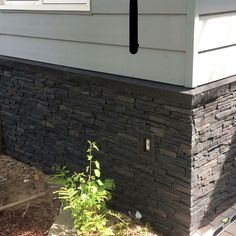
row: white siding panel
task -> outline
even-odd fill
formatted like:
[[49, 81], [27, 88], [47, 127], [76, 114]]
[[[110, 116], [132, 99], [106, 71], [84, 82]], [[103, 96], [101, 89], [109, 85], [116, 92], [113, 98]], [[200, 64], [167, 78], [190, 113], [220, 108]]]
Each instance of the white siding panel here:
[[[16, 35], [40, 38], [57, 39], [71, 41], [94, 43], [113, 45], [119, 45], [128, 46], [129, 36], [129, 23], [128, 16], [122, 15], [96, 15], [92, 16], [86, 15], [72, 15], [40, 14], [16, 14], [2, 13], [0, 16], [1, 27], [0, 28], [0, 33], [10, 35]], [[139, 38], [140, 47], [149, 48], [154, 48], [181, 51], [186, 51], [186, 16], [180, 15], [141, 15], [139, 19]]]
[[194, 86], [198, 86], [199, 85], [204, 84], [221, 79], [231, 76], [236, 75], [236, 46], [232, 46], [234, 47], [230, 47], [203, 53], [199, 54], [198, 56], [197, 77], [196, 75], [197, 79], [198, 80], [194, 81]]
[[[142, 14], [185, 14], [187, 13], [186, 6], [186, 2], [190, 0], [140, 0], [139, 3], [139, 13]], [[128, 14], [129, 10], [129, 0], [92, 0], [92, 13], [98, 13], [117, 14], [121, 13], [124, 14]]]
[[134, 56], [129, 53], [127, 47], [100, 45], [61, 41], [12, 36], [8, 36], [0, 35], [0, 54], [3, 55], [45, 62], [79, 68], [127, 76], [150, 80], [158, 81], [172, 84], [183, 85], [185, 81], [185, 53], [177, 52], [152, 50], [148, 49], [142, 49], [138, 54]]
[[236, 11], [236, 0], [197, 0], [199, 3], [199, 13], [201, 14], [205, 14], [220, 13], [225, 12]]
[[197, 39], [198, 43], [198, 51], [202, 51], [236, 44], [236, 13], [232, 13], [228, 14], [223, 14], [200, 17], [199, 28], [200, 28], [200, 32], [198, 36], [199, 38]]
[[194, 87], [236, 75], [236, 63], [235, 65], [236, 57], [236, 0], [196, 0], [197, 2], [195, 22], [196, 28], [195, 37], [196, 45], [194, 49], [195, 54], [194, 59], [194, 64], [193, 87]]

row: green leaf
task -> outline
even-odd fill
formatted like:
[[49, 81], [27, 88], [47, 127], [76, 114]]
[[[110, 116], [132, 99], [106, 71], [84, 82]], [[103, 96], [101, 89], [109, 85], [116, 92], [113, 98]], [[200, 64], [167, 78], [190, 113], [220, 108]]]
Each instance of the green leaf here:
[[95, 168], [94, 173], [96, 177], [100, 177], [100, 172], [97, 168], [96, 170]]
[[95, 161], [95, 164], [96, 168], [100, 170], [100, 165], [98, 161]]
[[97, 146], [96, 143], [93, 143], [93, 148], [97, 150], [98, 152], [99, 150]]
[[92, 188], [92, 192], [94, 195], [97, 191], [97, 188], [98, 187], [94, 186]]
[[228, 224], [228, 223], [230, 219], [227, 217], [222, 220], [222, 221], [224, 224]]
[[110, 179], [105, 179], [104, 183], [105, 189], [107, 189], [111, 190], [115, 188], [114, 180]]
[[71, 206], [67, 206], [63, 208], [64, 211], [72, 208]]
[[104, 234], [104, 236], [111, 236], [115, 235], [112, 230], [111, 228], [106, 228]]
[[91, 167], [87, 166], [86, 168], [86, 172], [89, 172], [89, 168]]
[[98, 178], [97, 182], [99, 186], [102, 186], [103, 184], [103, 182], [99, 179]]

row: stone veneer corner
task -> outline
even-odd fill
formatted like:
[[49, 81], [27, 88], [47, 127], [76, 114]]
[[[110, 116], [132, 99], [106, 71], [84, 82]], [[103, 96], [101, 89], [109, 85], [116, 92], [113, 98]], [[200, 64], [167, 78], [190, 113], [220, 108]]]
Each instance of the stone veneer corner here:
[[[235, 175], [235, 124], [236, 108], [235, 104], [236, 78], [231, 78], [191, 90], [175, 86], [98, 73], [22, 60], [12, 58], [0, 57], [0, 124], [3, 131], [4, 152], [18, 159], [32, 164], [50, 172], [52, 165], [68, 165], [72, 170], [82, 168], [85, 164], [82, 157], [85, 153], [87, 140], [93, 140], [97, 142], [101, 150], [97, 155], [102, 164], [102, 169], [105, 175], [115, 179], [116, 185], [112, 205], [116, 208], [123, 211], [134, 211], [139, 210], [145, 219], [167, 235], [183, 236], [192, 234], [196, 229], [210, 221], [218, 214], [235, 203], [236, 186]], [[147, 155], [141, 151], [143, 137], [148, 137], [152, 140], [153, 148], [152, 155]]]

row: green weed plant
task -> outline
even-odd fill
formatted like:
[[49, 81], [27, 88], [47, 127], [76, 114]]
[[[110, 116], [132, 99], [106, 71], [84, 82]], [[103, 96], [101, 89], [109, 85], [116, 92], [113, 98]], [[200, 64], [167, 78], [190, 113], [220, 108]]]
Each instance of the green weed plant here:
[[115, 235], [112, 229], [106, 226], [108, 221], [108, 216], [110, 212], [107, 208], [106, 204], [111, 198], [111, 192], [114, 188], [114, 182], [112, 179], [108, 179], [102, 180], [101, 177], [100, 163], [97, 161], [93, 155], [93, 151], [99, 151], [99, 150], [95, 142], [88, 141], [89, 145], [87, 152], [87, 157], [88, 165], [86, 168], [85, 172], [75, 173], [71, 176], [69, 172], [65, 166], [52, 177], [63, 185], [59, 190], [55, 192], [60, 200], [63, 204], [64, 210], [68, 210], [71, 212], [71, 216], [74, 222], [74, 228], [78, 235], [99, 235], [106, 236]]

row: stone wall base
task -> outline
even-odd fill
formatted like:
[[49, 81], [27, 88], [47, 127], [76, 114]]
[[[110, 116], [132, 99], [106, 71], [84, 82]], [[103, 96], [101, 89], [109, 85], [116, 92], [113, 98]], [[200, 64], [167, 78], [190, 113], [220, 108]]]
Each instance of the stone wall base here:
[[[235, 92], [234, 79], [224, 81], [192, 90], [187, 90], [180, 87], [116, 76], [50, 65], [10, 58], [0, 57], [0, 122], [3, 132], [4, 152], [20, 160], [32, 164], [50, 172], [52, 167], [58, 165], [66, 165], [73, 170], [80, 170], [84, 168], [87, 145], [87, 140], [96, 141], [101, 151], [95, 154], [102, 164], [102, 171], [106, 177], [114, 178], [116, 185], [116, 189], [113, 194], [113, 206], [121, 211], [141, 212], [144, 220], [151, 222], [153, 226], [167, 235], [182, 236], [189, 235], [206, 222], [214, 217], [224, 208], [234, 203], [236, 190], [235, 181], [234, 131], [236, 111], [234, 96]], [[151, 149], [148, 153], [144, 148], [145, 139], [150, 139]], [[224, 207], [220, 207], [224, 201]]]

